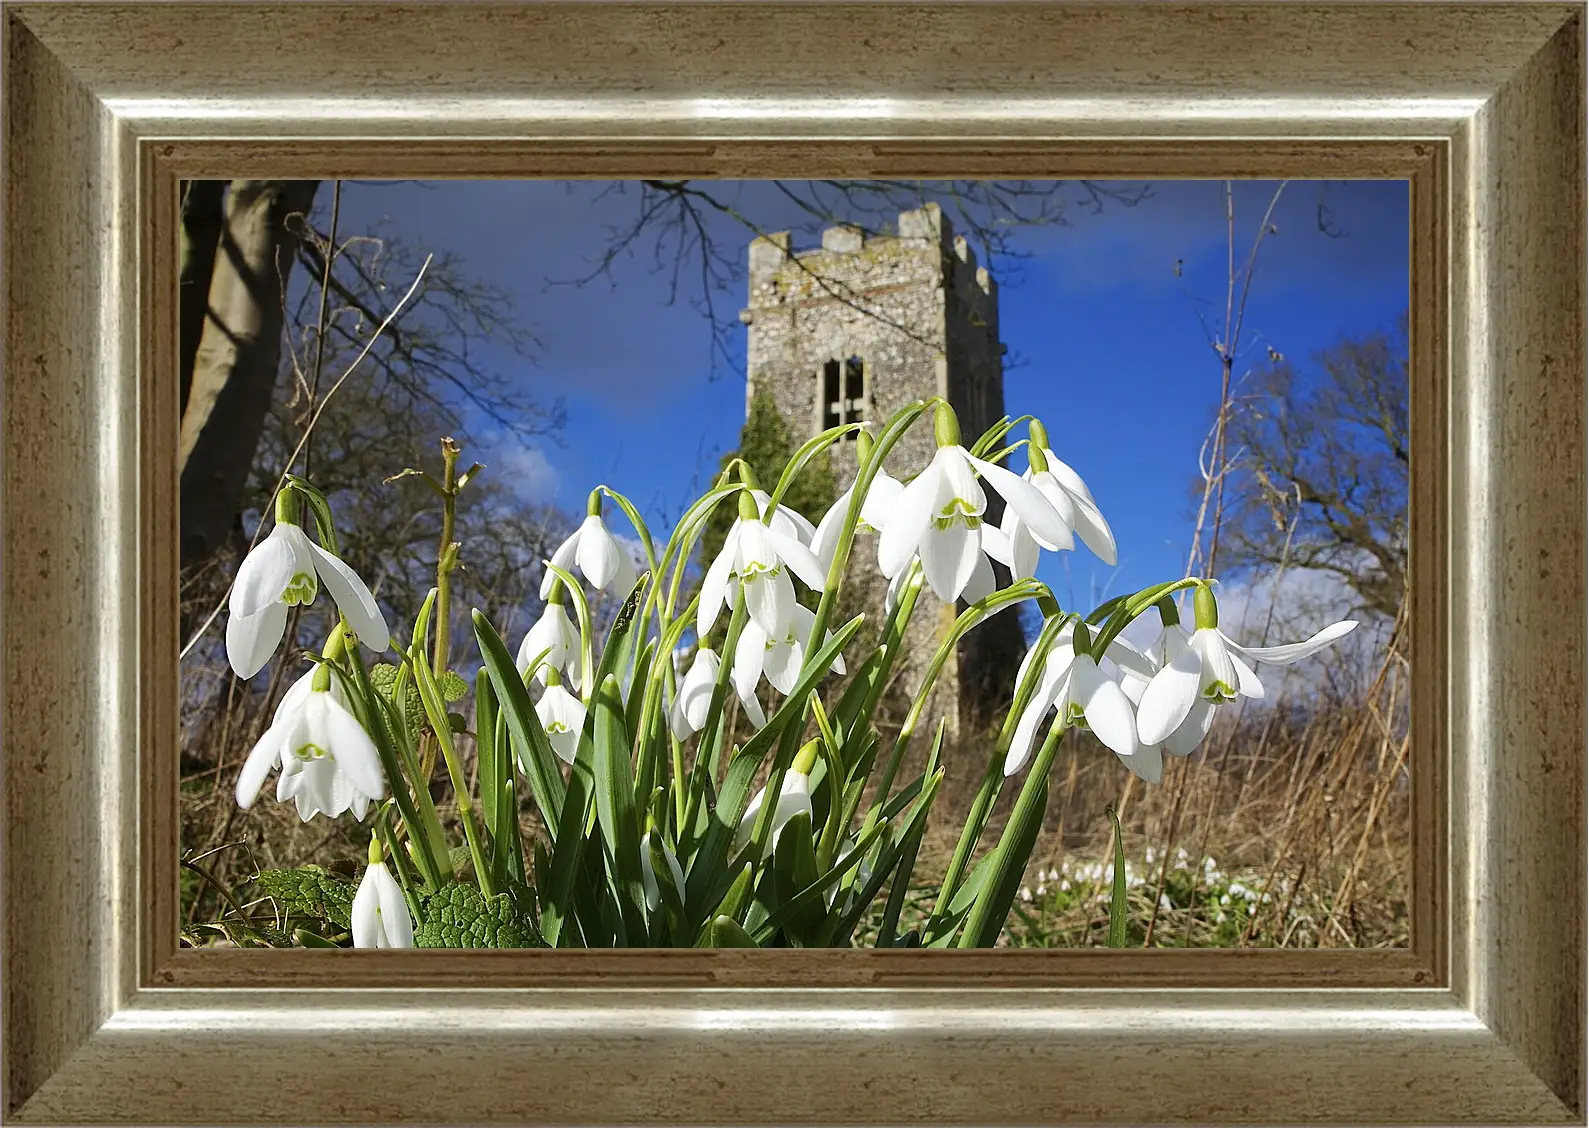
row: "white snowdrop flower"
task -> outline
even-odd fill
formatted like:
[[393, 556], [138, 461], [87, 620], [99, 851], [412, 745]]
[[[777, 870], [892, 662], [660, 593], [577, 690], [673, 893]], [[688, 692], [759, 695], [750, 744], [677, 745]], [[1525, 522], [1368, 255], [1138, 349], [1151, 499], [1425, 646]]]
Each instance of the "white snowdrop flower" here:
[[580, 635], [563, 606], [564, 594], [560, 588], [553, 592], [536, 623], [529, 629], [520, 645], [516, 660], [521, 676], [528, 674], [530, 664], [544, 653], [534, 675], [545, 686], [553, 672], [560, 672], [574, 689], [578, 690], [582, 656]]
[[373, 860], [367, 869], [355, 895], [350, 910], [353, 943], [355, 948], [414, 948], [413, 920], [400, 888], [382, 860]]
[[289, 606], [312, 604], [322, 581], [331, 594], [337, 609], [362, 644], [379, 653], [386, 650], [390, 641], [384, 618], [367, 586], [344, 561], [313, 542], [299, 525], [285, 518], [286, 503], [278, 501], [278, 520], [268, 536], [247, 554], [239, 568], [228, 597], [229, 616], [226, 632], [226, 648], [229, 662], [238, 678], [251, 678], [263, 668], [284, 637]]
[[670, 726], [675, 737], [682, 741], [704, 728], [708, 719], [708, 713], [720, 666], [718, 655], [711, 648], [703, 646], [697, 650], [694, 659], [679, 685], [670, 713]]
[[[638, 579], [637, 568], [630, 553], [605, 526], [601, 513], [601, 495], [598, 489], [590, 495], [588, 514], [582, 523], [554, 552], [550, 562], [566, 572], [576, 569], [594, 588], [621, 596], [628, 596]], [[541, 600], [549, 599], [555, 585], [559, 582], [556, 574], [548, 569], [543, 576], [540, 592]]]
[[[786, 771], [772, 818], [771, 831], [763, 853], [763, 860], [771, 856], [781, 832], [791, 819], [802, 813], [810, 817], [812, 810], [809, 775], [792, 768]], [[762, 787], [753, 797], [737, 828], [729, 855], [734, 858], [751, 843], [758, 815], [766, 799], [766, 788]]]
[[556, 755], [566, 763], [574, 764], [579, 743], [587, 718], [586, 706], [563, 686], [560, 681], [556, 680], [547, 685], [534, 710]]
[[825, 570], [808, 546], [775, 523], [769, 526], [756, 516], [751, 494], [741, 492], [740, 513], [703, 579], [697, 621], [697, 635], [704, 640], [734, 590], [742, 590], [748, 615], [769, 637], [781, 637], [787, 632], [797, 602], [791, 574], [799, 577], [810, 590], [823, 591], [826, 580]]
[[[1034, 753], [1038, 732], [1050, 709], [1058, 710], [1065, 726], [1089, 729], [1135, 773], [1153, 783], [1159, 778], [1157, 752], [1147, 753], [1137, 737], [1137, 725], [1131, 702], [1119, 684], [1108, 676], [1084, 647], [1079, 652], [1075, 641], [1076, 626], [1073, 620], [1059, 630], [1044, 662], [1040, 679], [1018, 720], [1006, 755], [1004, 774], [1011, 777], [1022, 769]], [[1106, 657], [1122, 667], [1133, 666], [1141, 672], [1152, 673], [1143, 656], [1118, 637], [1106, 649]], [[1024, 680], [1037, 652], [1035, 646], [1028, 651], [1016, 676], [1017, 687]]]
[[1026, 887], [1022, 887], [1019, 894], [1022, 901], [1029, 903], [1032, 901], [1033, 897], [1032, 890]]
[[272, 768], [280, 767], [277, 800], [295, 802], [301, 820], [306, 822], [320, 812], [334, 818], [351, 809], [358, 820], [363, 818], [370, 802], [385, 797], [385, 776], [373, 741], [344, 703], [340, 683], [332, 676], [325, 689], [313, 688], [318, 669], [303, 675], [284, 695], [271, 724], [249, 752], [235, 787], [239, 808], [250, 809]]
[[1059, 513], [1035, 486], [1003, 467], [972, 456], [960, 443], [958, 422], [946, 404], [938, 406], [935, 427], [938, 448], [930, 464], [904, 488], [880, 535], [878, 554], [879, 569], [891, 579], [907, 566], [913, 554], [920, 556], [928, 585], [940, 599], [950, 604], [962, 596], [980, 572], [985, 583], [993, 575], [985, 551], [982, 516], [987, 506], [986, 494], [977, 479], [979, 473], [1036, 532], [1052, 542], [1068, 534]]

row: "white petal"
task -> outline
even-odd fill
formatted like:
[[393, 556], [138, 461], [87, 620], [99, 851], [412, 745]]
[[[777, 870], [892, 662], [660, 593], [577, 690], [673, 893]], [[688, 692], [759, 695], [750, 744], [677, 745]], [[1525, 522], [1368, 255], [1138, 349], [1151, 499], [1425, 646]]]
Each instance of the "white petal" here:
[[1016, 511], [1023, 523], [1029, 527], [1033, 535], [1050, 543], [1061, 544], [1069, 535], [1068, 527], [1051, 502], [1034, 486], [1006, 468], [973, 457], [972, 464]]
[[280, 763], [283, 732], [274, 725], [263, 734], [250, 751], [236, 785], [236, 798], [239, 808], [246, 809], [251, 807], [270, 771]]
[[1223, 636], [1216, 629], [1204, 628], [1194, 631], [1188, 645], [1201, 659], [1202, 671], [1199, 687], [1199, 692], [1205, 692], [1218, 682], [1234, 691], [1238, 682], [1238, 678]]
[[1237, 655], [1231, 653], [1230, 660], [1237, 674], [1238, 684], [1238, 691], [1241, 695], [1255, 699], [1262, 699], [1265, 695], [1264, 688], [1255, 671]]
[[1029, 470], [1026, 478], [1052, 505], [1066, 527], [1066, 534], [1061, 540], [1041, 542], [1043, 547], [1051, 551], [1072, 550], [1075, 545], [1071, 532], [1074, 524], [1075, 504], [1071, 497], [1050, 473], [1032, 474]]
[[765, 573], [742, 581], [749, 620], [757, 624], [771, 638], [777, 639], [787, 633], [796, 599], [793, 584], [787, 572], [781, 568], [775, 572]]
[[677, 705], [689, 731], [696, 732], [704, 728], [720, 664], [716, 651], [702, 647], [697, 653], [680, 689]]
[[1013, 776], [1025, 767], [1032, 754], [1037, 730], [1052, 706], [1052, 702], [1040, 694], [1033, 697], [1020, 717], [1007, 753], [1003, 771], [1006, 777]]
[[1172, 641], [1170, 645], [1174, 650], [1169, 663], [1155, 674], [1144, 691], [1137, 712], [1137, 729], [1141, 743], [1150, 745], [1159, 744], [1182, 723], [1198, 698], [1202, 668], [1201, 657], [1185, 643]]
[[736, 695], [740, 701], [742, 709], [755, 728], [759, 729], [765, 726], [767, 722], [767, 718], [752, 686], [749, 691], [741, 693], [736, 690]]
[[384, 938], [378, 905], [379, 895], [372, 879], [375, 867], [368, 868], [356, 892], [350, 911], [352, 939], [355, 948], [379, 948], [385, 946], [382, 942]]
[[811, 542], [811, 551], [820, 563], [824, 576], [831, 563], [844, 527], [853, 490], [853, 484], [829, 508], [815, 529]]
[[918, 549], [936, 514], [937, 502], [944, 481], [935, 461], [908, 485], [903, 488], [893, 513], [879, 536], [878, 555], [879, 570], [890, 579], [901, 572]]
[[338, 768], [347, 774], [354, 787], [375, 800], [385, 796], [385, 779], [378, 752], [371, 738], [351, 712], [337, 702], [327, 693], [315, 693], [305, 706], [305, 710], [317, 710], [327, 733], [326, 741], [322, 746], [331, 752]]
[[709, 567], [702, 584], [697, 623], [698, 638], [705, 639], [723, 606], [727, 585], [738, 551], [738, 542], [743, 522], [737, 520], [726, 536], [722, 549]]
[[743, 698], [753, 693], [762, 673], [769, 638], [761, 627], [753, 621], [747, 621], [744, 626], [736, 646], [730, 678], [739, 696]]
[[883, 470], [879, 470], [872, 482], [862, 507], [861, 521], [873, 529], [881, 532], [893, 517], [904, 489], [904, 485]]
[[598, 515], [590, 514], [584, 520], [581, 527], [576, 555], [576, 562], [585, 579], [599, 590], [605, 590], [617, 573], [621, 551]]
[[[583, 529], [583, 524], [566, 538], [553, 554], [549, 563], [568, 572], [575, 565], [579, 543]], [[558, 576], [549, 568], [544, 571], [540, 591], [540, 597], [543, 602], [549, 599], [556, 584], [561, 582]]]
[[1105, 649], [1105, 657], [1113, 661], [1124, 671], [1128, 671], [1144, 682], [1149, 681], [1157, 673], [1157, 669], [1148, 656], [1122, 637], [1116, 636]]
[[1163, 743], [1163, 750], [1173, 755], [1187, 756], [1200, 744], [1210, 730], [1216, 708], [1212, 702], [1200, 698], [1194, 704], [1186, 719]]
[[1114, 565], [1117, 559], [1116, 545], [1111, 529], [1094, 503], [1080, 498], [1075, 498], [1074, 523], [1076, 533], [1093, 553], [1105, 564]]
[[945, 516], [943, 509], [953, 499], [959, 499], [959, 511], [981, 516], [986, 510], [986, 494], [970, 469], [973, 461], [964, 447], [940, 447], [934, 457], [934, 463], [940, 467], [947, 488], [940, 499], [941, 504], [936, 516]]
[[317, 545], [310, 544], [318, 574], [361, 644], [378, 653], [384, 652], [390, 643], [388, 629], [378, 605], [368, 588], [346, 563]]
[[377, 863], [376, 887], [380, 914], [387, 946], [393, 948], [412, 948], [414, 943], [412, 918], [400, 887], [383, 863]]
[[1067, 491], [1089, 501], [1093, 501], [1093, 496], [1085, 483], [1073, 468], [1057, 457], [1051, 449], [1044, 448], [1044, 453], [1049, 464], [1049, 471]]
[[1117, 755], [1120, 761], [1145, 782], [1157, 784], [1162, 780], [1163, 760], [1161, 748], [1157, 746], [1140, 746], [1136, 752], [1128, 756]]
[[228, 605], [232, 613], [250, 616], [257, 614], [269, 604], [280, 601], [297, 568], [297, 557], [289, 530], [298, 527], [279, 523], [264, 540], [248, 553], [239, 568], [228, 599]]
[[975, 566], [962, 594], [967, 603], [974, 603], [986, 598], [997, 590], [996, 578], [991, 564], [987, 556], [980, 549], [976, 554]]
[[1277, 665], [1291, 664], [1316, 652], [1354, 630], [1358, 624], [1355, 620], [1346, 620], [1331, 625], [1321, 630], [1302, 642], [1271, 647], [1248, 648], [1239, 646], [1227, 638], [1226, 642], [1232, 650], [1252, 660]]
[[927, 583], [938, 597], [946, 603], [954, 603], [969, 581], [981, 552], [979, 534], [957, 519], [945, 529], [931, 528], [923, 537], [920, 552]]
[[254, 676], [266, 665], [282, 640], [288, 616], [287, 605], [278, 601], [266, 605], [254, 615], [242, 615], [233, 609], [229, 614], [226, 632], [226, 643], [228, 660], [235, 674], [245, 680]]
[[1119, 685], [1104, 674], [1090, 657], [1078, 656], [1072, 668], [1069, 692], [1070, 700], [1081, 706], [1089, 727], [1102, 743], [1118, 755], [1134, 756], [1139, 748], [1136, 721], [1130, 702]]
[[1029, 528], [1022, 522], [1017, 520], [1008, 534], [1011, 572], [1014, 579], [1029, 579], [1034, 577], [1039, 559], [1039, 547]]
[[799, 679], [804, 657], [804, 637], [795, 638], [791, 636], [770, 646], [765, 650], [762, 663], [762, 671], [769, 683], [781, 693], [788, 695], [795, 687]]
[[824, 589], [826, 580], [826, 566], [812, 550], [796, 539], [776, 529], [768, 528], [766, 532], [768, 540], [782, 562], [812, 590], [820, 591]]

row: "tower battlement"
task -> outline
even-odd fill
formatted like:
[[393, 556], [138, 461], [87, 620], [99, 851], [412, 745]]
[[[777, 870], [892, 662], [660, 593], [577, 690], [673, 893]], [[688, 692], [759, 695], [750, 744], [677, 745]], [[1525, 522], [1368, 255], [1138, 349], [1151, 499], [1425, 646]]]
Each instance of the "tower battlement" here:
[[[942, 395], [955, 409], [968, 444], [1005, 414], [996, 281], [938, 205], [930, 203], [900, 214], [895, 232], [870, 234], [853, 225], [837, 224], [823, 231], [819, 247], [796, 249], [787, 231], [759, 237], [749, 245], [747, 304], [739, 315], [747, 334], [747, 408], [758, 391], [768, 391], [797, 442], [840, 423], [883, 420], [913, 400]], [[978, 627], [940, 678], [939, 706], [957, 730], [987, 697], [1012, 685], [1022, 646], [1016, 617], [1002, 614]], [[935, 637], [951, 621], [955, 610], [940, 603], [924, 592], [905, 648], [924, 665], [936, 648]], [[920, 422], [891, 452], [886, 466], [897, 475], [915, 474], [932, 458], [933, 427]], [[853, 444], [843, 442], [835, 451], [834, 466], [841, 480], [854, 472]], [[881, 606], [882, 577], [852, 577], [847, 584], [877, 587], [875, 605]], [[999, 521], [998, 498], [990, 495], [988, 520]], [[906, 666], [905, 687], [920, 673]]]

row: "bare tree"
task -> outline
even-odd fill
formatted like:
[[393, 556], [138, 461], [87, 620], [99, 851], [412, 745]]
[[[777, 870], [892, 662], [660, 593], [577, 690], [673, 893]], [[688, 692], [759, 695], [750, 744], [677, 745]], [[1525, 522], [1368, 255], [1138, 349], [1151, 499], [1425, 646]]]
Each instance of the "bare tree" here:
[[[1408, 323], [1405, 312], [1391, 328], [1341, 340], [1316, 355], [1314, 364], [1300, 369], [1275, 352], [1268, 366], [1253, 373], [1228, 424], [1231, 444], [1237, 454], [1225, 532], [1228, 557], [1241, 569], [1272, 569], [1284, 565], [1335, 574], [1357, 595], [1363, 609], [1393, 621], [1400, 609], [1406, 581], [1409, 441]], [[1287, 530], [1294, 522], [1296, 529], [1287, 546]]]

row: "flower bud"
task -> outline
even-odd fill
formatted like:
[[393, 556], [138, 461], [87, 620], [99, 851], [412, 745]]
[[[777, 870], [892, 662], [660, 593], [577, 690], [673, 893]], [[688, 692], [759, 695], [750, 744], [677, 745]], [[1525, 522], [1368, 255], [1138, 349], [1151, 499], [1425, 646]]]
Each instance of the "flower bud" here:
[[790, 771], [803, 775], [809, 775], [814, 768], [817, 760], [819, 744], [818, 740], [813, 739], [802, 746], [791, 765]]
[[961, 445], [961, 434], [958, 420], [953, 408], [949, 404], [940, 402], [936, 408], [934, 424], [936, 442], [939, 447], [953, 447]]

